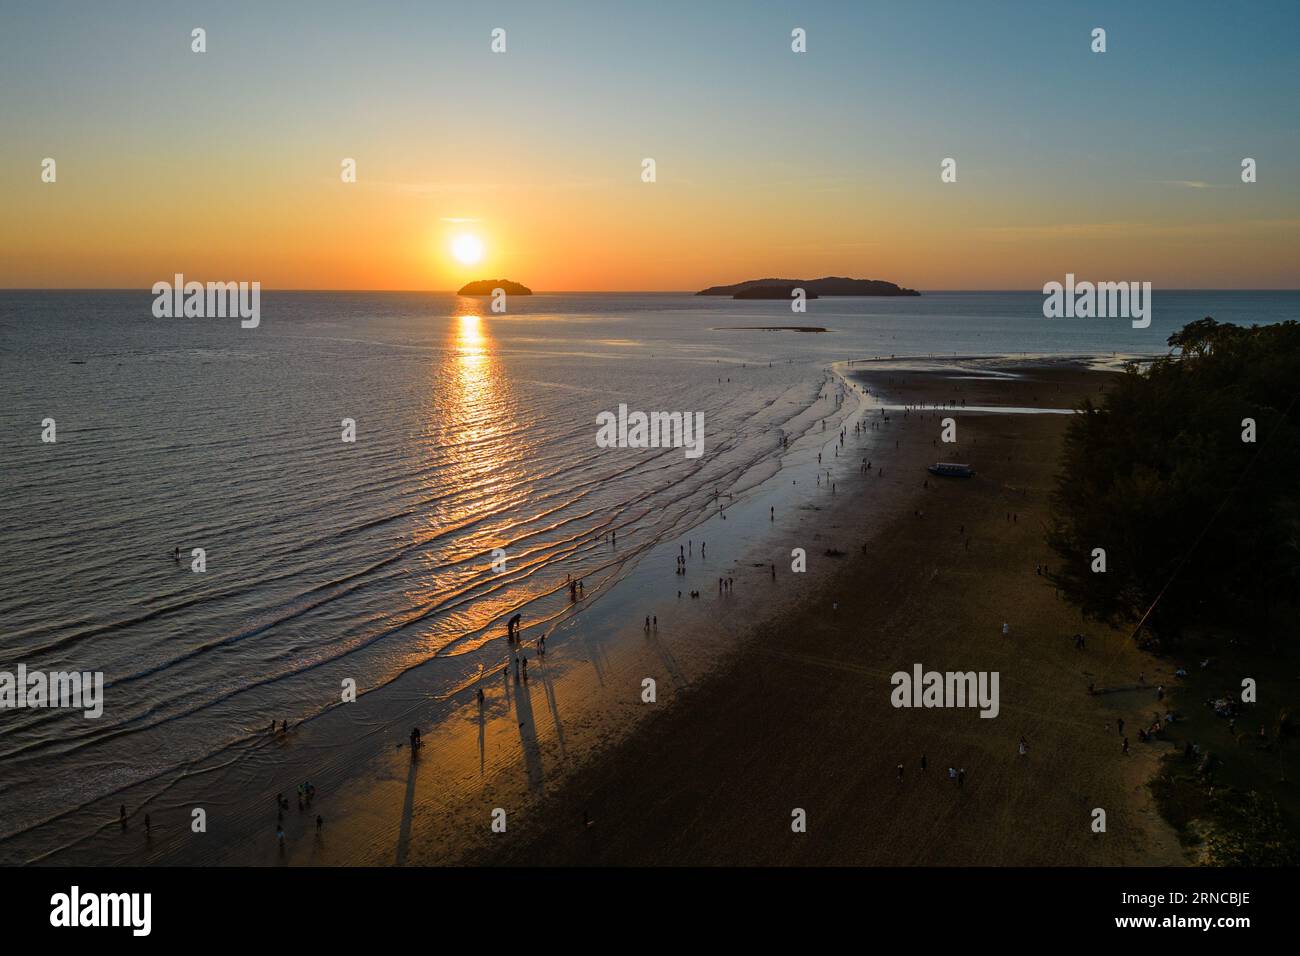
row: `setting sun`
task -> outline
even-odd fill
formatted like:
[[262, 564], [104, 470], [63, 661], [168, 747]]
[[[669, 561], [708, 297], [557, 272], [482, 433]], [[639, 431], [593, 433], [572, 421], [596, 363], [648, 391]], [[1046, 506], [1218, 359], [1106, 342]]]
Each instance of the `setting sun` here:
[[471, 265], [477, 263], [482, 259], [484, 249], [483, 242], [476, 236], [465, 234], [457, 237], [452, 243], [452, 252], [455, 258], [464, 265]]

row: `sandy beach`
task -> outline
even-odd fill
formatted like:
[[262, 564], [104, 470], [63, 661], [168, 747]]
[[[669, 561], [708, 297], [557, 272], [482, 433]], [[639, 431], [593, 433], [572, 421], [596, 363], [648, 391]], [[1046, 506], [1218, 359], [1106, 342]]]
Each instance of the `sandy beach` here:
[[[957, 412], [958, 444], [939, 451], [940, 413], [928, 408], [889, 413], [870, 473], [844, 480], [834, 496], [820, 495], [781, 533], [810, 552], [810, 573], [791, 575], [786, 560], [773, 584], [768, 567], [739, 567], [733, 594], [702, 593], [707, 611], [690, 622], [672, 607], [641, 640], [608, 647], [579, 643], [534, 663], [529, 681], [495, 680], [482, 710], [472, 701], [428, 736], [418, 762], [396, 749], [379, 778], [352, 782], [331, 801], [340, 821], [323, 840], [298, 840], [287, 861], [498, 864], [1156, 865], [1183, 862], [1176, 836], [1155, 811], [1147, 787], [1163, 745], [1136, 745], [1124, 756], [1115, 720], [1146, 715], [1158, 664], [1117, 633], [1081, 622], [1034, 566], [1052, 560], [1041, 540], [1047, 498], [1067, 415]], [[1006, 362], [913, 372], [884, 363], [859, 363], [842, 370], [886, 405], [907, 406], [953, 399], [971, 405], [1065, 409], [1104, 386], [1108, 375], [1077, 364]], [[890, 675], [916, 663], [939, 670], [997, 670], [1001, 676], [1001, 714], [988, 721], [972, 710], [901, 710], [890, 707]], [[979, 473], [971, 480], [935, 480], [924, 468], [935, 459], [969, 460]], [[657, 680], [658, 702], [642, 703], [641, 680]], [[790, 831], [795, 807], [807, 812], [807, 833]], [[1107, 832], [1092, 832], [1093, 809], [1106, 810]], [[559, 667], [560, 658], [587, 652], [579, 668]], [[495, 809], [505, 810], [506, 832], [491, 829]], [[966, 771], [961, 788], [948, 778], [948, 766]], [[1083, 651], [1071, 639], [1079, 630], [1087, 636]]]
[[[869, 495], [888, 508], [888, 521], [855, 533], [852, 504], [838, 512], [823, 536], [857, 545], [794, 606], [752, 629], [732, 657], [537, 804], [511, 816], [510, 832], [483, 838], [462, 861], [515, 864], [1138, 865], [1182, 862], [1175, 833], [1157, 815], [1146, 787], [1162, 745], [1133, 746], [1125, 757], [1114, 720], [1146, 714], [1157, 663], [1114, 632], [1081, 622], [1034, 566], [1051, 560], [1042, 542], [1045, 507], [1066, 416], [956, 413], [960, 441], [941, 454], [935, 444], [942, 415], [928, 408], [891, 416], [890, 433], [899, 444], [884, 455], [885, 477], [864, 477], [848, 490], [847, 502]], [[1072, 365], [990, 367], [1016, 378], [950, 378], [948, 371], [906, 372], [866, 363], [853, 366], [851, 376], [896, 405], [940, 402], [1065, 408], [1104, 385], [1107, 375]], [[894, 709], [889, 702], [890, 674], [918, 662], [935, 669], [997, 670], [1001, 673], [1002, 713], [990, 721], [969, 710]], [[971, 461], [979, 474], [969, 481], [927, 478], [923, 465], [938, 458]], [[791, 832], [792, 809], [807, 811], [807, 833]], [[1094, 807], [1106, 810], [1106, 833], [1090, 830]], [[966, 771], [961, 788], [948, 778], [948, 766]], [[1086, 633], [1085, 649], [1075, 649], [1072, 634]]]

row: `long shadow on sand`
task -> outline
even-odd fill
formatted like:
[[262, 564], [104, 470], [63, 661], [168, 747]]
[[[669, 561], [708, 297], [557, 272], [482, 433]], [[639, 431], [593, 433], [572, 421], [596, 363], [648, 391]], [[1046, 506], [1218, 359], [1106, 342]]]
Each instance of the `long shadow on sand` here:
[[396, 864], [400, 866], [405, 864], [406, 856], [408, 851], [414, 804], [414, 799], [418, 761], [417, 751], [411, 750], [411, 755], [406, 792], [402, 814], [397, 847]]
[[516, 715], [519, 719], [519, 728], [522, 750], [531, 790], [537, 795], [541, 792], [543, 775], [540, 751], [538, 744], [533, 710], [527, 680], [516, 686], [515, 701]]
[[558, 705], [553, 684], [545, 664], [545, 657], [539, 656], [536, 660], [543, 686], [548, 708], [551, 714], [556, 731], [560, 760], [565, 759], [565, 744], [563, 728], [558, 711]]

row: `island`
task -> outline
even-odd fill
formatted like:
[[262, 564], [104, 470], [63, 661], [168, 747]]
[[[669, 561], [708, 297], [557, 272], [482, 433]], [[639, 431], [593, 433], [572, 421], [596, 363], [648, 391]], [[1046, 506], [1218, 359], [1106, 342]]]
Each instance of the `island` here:
[[[733, 299], [791, 299], [794, 289], [799, 287], [795, 285], [757, 285], [744, 288], [734, 294]], [[819, 298], [818, 294], [805, 289], [805, 299], [815, 299]]]
[[458, 290], [459, 295], [492, 295], [495, 289], [501, 288], [507, 295], [532, 295], [532, 290], [519, 283], [503, 279], [484, 279], [468, 283]]
[[[918, 291], [901, 287], [894, 283], [882, 280], [835, 277], [825, 277], [811, 280], [768, 278], [744, 281], [737, 284], [710, 287], [695, 294], [705, 296], [731, 296], [735, 298], [789, 298], [791, 288], [803, 288], [808, 298], [823, 296], [920, 296]], [[784, 290], [781, 295], [769, 294], [748, 294], [763, 289]]]

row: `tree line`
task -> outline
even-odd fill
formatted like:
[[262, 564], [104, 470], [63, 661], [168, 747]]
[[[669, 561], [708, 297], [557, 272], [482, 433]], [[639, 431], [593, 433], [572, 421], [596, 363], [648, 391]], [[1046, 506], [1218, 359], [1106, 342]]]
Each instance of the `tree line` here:
[[1300, 430], [1297, 419], [1300, 390], [1300, 322], [1246, 328], [1206, 317], [1169, 336], [1170, 353], [1143, 367], [1131, 364], [1098, 404], [1086, 399], [1066, 430], [1062, 467], [1052, 496], [1048, 543], [1062, 560], [1049, 576], [1065, 595], [1092, 618], [1112, 623], [1137, 622], [1160, 638], [1175, 638], [1187, 625], [1227, 626], [1242, 634], [1256, 627], [1296, 629], [1300, 599]]

